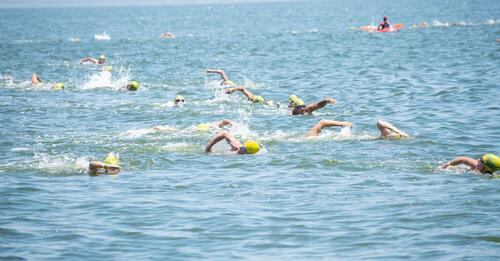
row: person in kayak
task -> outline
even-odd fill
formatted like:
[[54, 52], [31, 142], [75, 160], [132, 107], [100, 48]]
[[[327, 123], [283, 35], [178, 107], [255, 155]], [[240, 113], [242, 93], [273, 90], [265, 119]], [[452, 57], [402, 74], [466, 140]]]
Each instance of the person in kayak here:
[[387, 18], [385, 15], [383, 18], [383, 22], [379, 24], [378, 28], [376, 29], [378, 30], [387, 29], [385, 28], [390, 28], [390, 24], [388, 23]]

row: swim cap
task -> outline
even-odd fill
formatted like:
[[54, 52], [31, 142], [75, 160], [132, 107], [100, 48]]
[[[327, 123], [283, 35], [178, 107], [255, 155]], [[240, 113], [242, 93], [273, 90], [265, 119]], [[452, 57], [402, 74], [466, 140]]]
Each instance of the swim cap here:
[[254, 154], [258, 152], [260, 148], [258, 143], [254, 141], [249, 140], [244, 143], [244, 146], [248, 154]]
[[233, 82], [230, 80], [226, 80], [226, 82], [225, 80], [223, 84], [226, 85], [235, 85], [234, 82]]
[[486, 170], [492, 173], [498, 170], [500, 170], [500, 158], [493, 154], [486, 154], [482, 156]]
[[99, 60], [104, 60], [107, 58], [103, 55], [100, 55], [99, 58]]
[[199, 132], [208, 132], [209, 130], [209, 125], [205, 123], [201, 123], [196, 126], [196, 130]]
[[263, 103], [264, 103], [264, 99], [263, 96], [255, 96], [252, 98], [252, 102], [255, 103], [260, 103], [258, 102]]
[[290, 95], [289, 100], [291, 102], [296, 101], [294, 100], [300, 99], [295, 95]]
[[182, 100], [185, 100], [183, 96], [179, 95], [178, 94], [175, 98], [176, 102], [178, 100], [184, 101]]
[[296, 99], [295, 101], [294, 99], [294, 106], [295, 108], [299, 106], [305, 106], [305, 105], [304, 101], [300, 99]]
[[138, 81], [134, 80], [133, 80], [129, 82], [127, 86], [127, 89], [131, 91], [137, 91], [137, 90], [139, 86], [139, 85]]
[[111, 153], [110, 152], [104, 161], [102, 161], [106, 164], [113, 165], [118, 165], [119, 163], [119, 157], [117, 156], [112, 152]]
[[111, 72], [113, 71], [113, 66], [106, 66], [105, 69], [106, 71]]
[[57, 83], [51, 88], [57, 90], [64, 89], [64, 84], [62, 83]]

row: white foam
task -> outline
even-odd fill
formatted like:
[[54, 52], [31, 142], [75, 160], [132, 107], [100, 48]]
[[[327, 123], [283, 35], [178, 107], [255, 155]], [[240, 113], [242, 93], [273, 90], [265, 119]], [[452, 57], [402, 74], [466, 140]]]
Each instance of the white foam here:
[[111, 40], [111, 38], [104, 30], [103, 34], [95, 34], [94, 37], [95, 40], [104, 41]]
[[80, 38], [76, 37], [72, 37], [68, 39], [70, 40], [68, 41], [73, 42], [80, 42]]

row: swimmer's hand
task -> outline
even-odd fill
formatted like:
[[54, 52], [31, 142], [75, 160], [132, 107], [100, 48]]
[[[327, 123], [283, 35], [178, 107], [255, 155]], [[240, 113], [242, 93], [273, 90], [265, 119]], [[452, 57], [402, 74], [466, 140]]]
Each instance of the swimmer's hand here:
[[446, 169], [450, 164], [449, 162], [447, 163], [446, 163], [440, 166], [442, 169]]
[[230, 94], [234, 92], [235, 90], [235, 88], [229, 88], [225, 90], [225, 92], [226, 94]]
[[332, 98], [326, 98], [327, 102], [331, 104], [336, 104], [336, 100]]
[[211, 148], [207, 146], [205, 150], [205, 153], [209, 153], [212, 152]]

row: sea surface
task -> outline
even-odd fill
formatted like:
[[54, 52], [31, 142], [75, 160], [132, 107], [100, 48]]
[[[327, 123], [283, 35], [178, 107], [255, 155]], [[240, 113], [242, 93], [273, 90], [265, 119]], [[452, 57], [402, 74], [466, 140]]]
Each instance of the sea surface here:
[[[144, 260], [230, 260], [239, 259], [262, 260], [380, 260], [403, 259], [426, 260], [498, 260], [500, 256], [500, 178], [475, 173], [462, 166], [444, 170], [437, 167], [459, 155], [477, 158], [486, 153], [500, 154], [500, 0], [410, 1], [353, 1], [313, 1], [245, 4], [83, 8], [0, 9], [0, 259], [21, 260]], [[213, 123], [224, 119], [234, 120], [234, 127], [224, 127], [242, 141], [253, 138], [262, 145], [257, 155], [235, 155], [223, 140], [211, 154], [204, 153], [205, 144], [221, 129], [213, 125], [207, 133], [196, 129], [199, 123]], [[231, 80], [275, 103], [274, 107], [248, 103], [241, 93], [226, 94], [218, 76], [206, 73], [207, 68], [224, 69]], [[331, 96], [338, 101], [308, 116], [290, 116], [286, 100], [293, 93], [309, 104]], [[103, 160], [110, 151], [120, 154], [122, 172], [118, 175], [90, 176], [87, 171], [89, 160]], [[304, 134], [321, 119], [352, 121], [353, 129], [326, 128], [318, 138], [306, 139]], [[386, 120], [412, 136], [406, 140], [378, 140], [377, 121]], [[369, 33], [355, 29], [365, 25], [377, 25], [385, 14], [391, 23], [403, 23], [405, 28], [395, 33]], [[78, 63], [83, 57], [97, 57], [103, 53], [107, 58], [106, 65], [114, 66], [112, 72], [102, 71], [102, 66]], [[142, 84], [136, 93], [119, 90], [134, 78]], [[38, 73], [45, 83], [37, 87], [30, 86], [31, 73]], [[175, 95], [183, 95], [187, 102], [181, 107], [172, 106]], [[176, 39], [160, 39], [160, 33], [175, 33]], [[50, 89], [57, 81], [65, 84], [65, 90]], [[425, 21], [430, 25], [427, 29], [410, 27]]]

